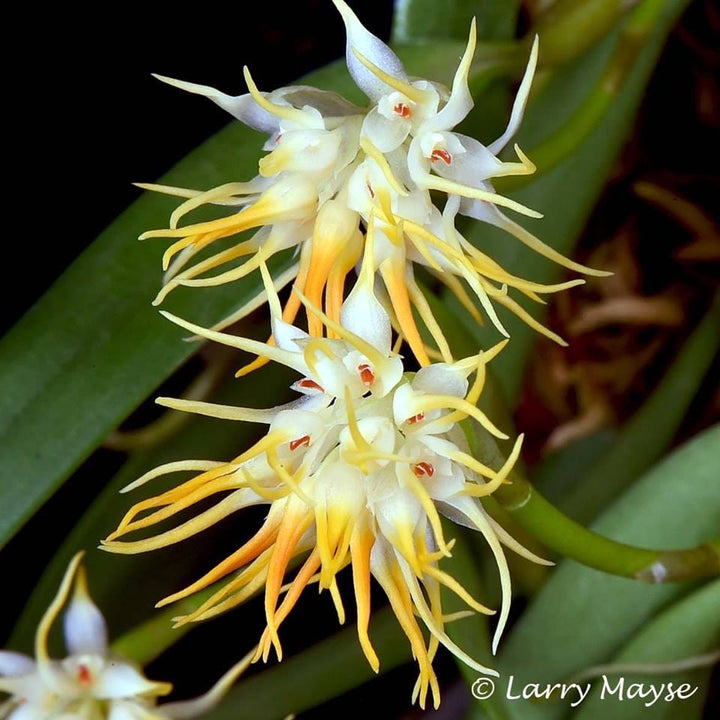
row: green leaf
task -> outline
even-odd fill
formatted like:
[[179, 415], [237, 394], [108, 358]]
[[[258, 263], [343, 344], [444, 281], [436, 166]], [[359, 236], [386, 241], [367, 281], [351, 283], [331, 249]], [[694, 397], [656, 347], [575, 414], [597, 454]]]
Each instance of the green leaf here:
[[[589, 666], [608, 661], [624, 644], [628, 635], [635, 632], [662, 607], [684, 592], [682, 585], [649, 585], [633, 580], [609, 576], [566, 560], [558, 568], [515, 627], [500, 655], [504, 675], [514, 675], [516, 687], [531, 682], [560, 682]], [[720, 425], [716, 425], [685, 445], [648, 473], [623, 495], [592, 527], [595, 531], [618, 541], [641, 546], [692, 546], [713, 538], [720, 526], [720, 492], [716, 483], [720, 454]], [[561, 717], [567, 708], [563, 702], [538, 704], [518, 700], [509, 705], [513, 717], [550, 719]]]
[[513, 36], [517, 20], [517, 15], [520, 4], [518, 0], [445, 0], [441, 2], [434, 0], [398, 0], [395, 4], [395, 12], [393, 24], [393, 42], [407, 43], [433, 39], [466, 39], [472, 18], [476, 17], [478, 36], [479, 40], [506, 40]]
[[[542, 220], [521, 219], [522, 224], [561, 253], [570, 254], [605, 183], [629, 130], [646, 85], [670, 28], [686, 4], [686, 0], [667, 0], [659, 2], [646, 0], [641, 9], [649, 8], [658, 15], [646, 36], [636, 60], [623, 79], [623, 83], [609, 111], [593, 126], [594, 130], [582, 141], [573, 154], [544, 175], [508, 195], [546, 215]], [[530, 105], [517, 142], [532, 156], [532, 148], [567, 123], [600, 78], [617, 41], [619, 32], [615, 30], [575, 63], [558, 69], [536, 100]], [[541, 283], [555, 282], [563, 271], [560, 267], [522, 246], [520, 242], [482, 223], [468, 223], [467, 237], [476, 245], [511, 272]], [[527, 359], [535, 339], [535, 332], [511, 314], [501, 309], [500, 316], [512, 339], [496, 371], [510, 408], [516, 404]], [[469, 326], [483, 346], [496, 342], [500, 335], [491, 327], [478, 328]], [[532, 311], [539, 316], [540, 310], [536, 305]]]
[[576, 485], [559, 502], [560, 508], [580, 522], [589, 521], [660, 457], [676, 433], [688, 409], [720, 348], [720, 295], [681, 349], [675, 361], [653, 393], [635, 415], [626, 423], [613, 447], [598, 462], [585, 466], [593, 468], [584, 475], [582, 483]]
[[[206, 715], [207, 720], [281, 720], [288, 715], [312, 708], [376, 677], [360, 649], [355, 629], [351, 627], [305, 651], [257, 675], [239, 683], [216, 710]], [[401, 665], [410, 660], [409, 644], [390, 608], [374, 613], [370, 625], [370, 637], [381, 661], [381, 671], [385, 672]], [[408, 698], [412, 688], [408, 687]]]
[[[9, 448], [0, 467], [0, 548], [123, 419], [193, 352], [197, 345], [180, 342], [180, 333], [149, 306], [161, 282], [160, 259], [165, 242], [137, 243], [137, 235], [150, 228], [165, 227], [175, 200], [147, 193], [122, 214], [76, 261], [0, 343], [0, 436], [3, 447]], [[261, 140], [258, 134], [235, 122], [198, 148], [161, 179], [165, 183], [206, 189], [227, 181], [254, 177]], [[255, 275], [226, 288], [178, 293], [168, 308], [202, 324], [215, 321], [243, 303], [259, 290], [259, 280]], [[463, 47], [457, 43], [437, 43], [431, 48], [417, 46], [400, 52], [412, 72], [448, 82]], [[308, 76], [303, 82], [343, 92], [357, 101], [360, 93], [351, 82], [343, 63], [336, 63]], [[199, 98], [188, 97], [187, 102], [202, 102]]]
[[[714, 581], [664, 611], [644, 627], [613, 660], [613, 664], [645, 664], [650, 667], [684, 660], [717, 649], [720, 639], [720, 581]], [[626, 672], [608, 674], [608, 687], [615, 687], [620, 678], [624, 678], [625, 690], [631, 683], [642, 683], [660, 689], [663, 683], [672, 683], [676, 689], [684, 682], [698, 689], [688, 700], [676, 699], [669, 701], [662, 697], [649, 707], [644, 707], [642, 700], [618, 699], [616, 694], [602, 693], [603, 679], [597, 680], [595, 688], [578, 712], [573, 715], [574, 720], [603, 720], [608, 717], [618, 720], [632, 720], [640, 716], [645, 720], [662, 720], [681, 717], [685, 720], [701, 717], [703, 702], [709, 688], [709, 668], [678, 672], [645, 674]]]

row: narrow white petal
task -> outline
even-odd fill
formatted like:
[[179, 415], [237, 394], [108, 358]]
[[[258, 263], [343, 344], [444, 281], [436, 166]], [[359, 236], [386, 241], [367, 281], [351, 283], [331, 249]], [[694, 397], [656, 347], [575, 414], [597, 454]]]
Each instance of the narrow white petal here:
[[505, 530], [499, 523], [488, 517], [488, 521], [495, 531], [501, 543], [522, 557], [532, 562], [545, 566], [552, 566], [556, 563], [545, 559], [537, 555], [522, 545]]
[[342, 17], [347, 32], [346, 62], [350, 73], [358, 87], [372, 100], [376, 101], [381, 97], [389, 92], [390, 88], [361, 63], [355, 55], [353, 49], [357, 51], [386, 73], [406, 82], [407, 76], [400, 60], [394, 52], [381, 40], [367, 30], [361, 23], [355, 14], [343, 0], [332, 0]]
[[[467, 519], [463, 524], [481, 532], [490, 547], [496, 562], [501, 584], [501, 608], [492, 644], [493, 653], [497, 652], [498, 645], [508, 619], [511, 602], [511, 581], [510, 574], [506, 559], [499, 540], [484, 511], [474, 499], [466, 496], [445, 500], [441, 512], [454, 521], [458, 522], [458, 515]], [[446, 512], [446, 508], [453, 508], [456, 512]]]
[[374, 295], [372, 288], [365, 283], [359, 280], [342, 305], [340, 316], [341, 325], [351, 332], [363, 339], [378, 350], [384, 355], [389, 354], [391, 347], [391, 325], [389, 315]]
[[514, 102], [507, 128], [501, 136], [488, 146], [489, 151], [496, 155], [501, 152], [517, 131], [522, 121], [537, 63], [538, 53], [538, 35], [534, 40], [528, 63]]
[[185, 91], [207, 97], [234, 117], [250, 127], [259, 131], [271, 134], [277, 132], [279, 128], [279, 118], [260, 108], [250, 94], [246, 94], [238, 96], [230, 96], [212, 87], [188, 82], [154, 74], [153, 76], [161, 81]]
[[476, 23], [473, 17], [466, 49], [454, 77], [451, 94], [447, 102], [440, 112], [430, 118], [421, 128], [421, 132], [444, 130], [450, 130], [463, 120], [467, 116], [474, 104], [468, 85], [468, 76], [476, 44]]
[[105, 654], [108, 646], [107, 628], [102, 614], [89, 595], [85, 570], [80, 566], [76, 577], [74, 594], [66, 612], [64, 616], [64, 634], [67, 651], [72, 655], [77, 654], [92, 654], [101, 656]]

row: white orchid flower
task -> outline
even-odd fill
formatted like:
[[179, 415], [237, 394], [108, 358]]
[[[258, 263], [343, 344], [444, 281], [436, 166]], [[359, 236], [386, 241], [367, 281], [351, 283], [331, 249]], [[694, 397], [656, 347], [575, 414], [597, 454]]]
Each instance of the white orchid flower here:
[[[0, 651], [0, 691], [11, 697], [0, 706], [0, 719], [10, 720], [178, 720], [197, 717], [214, 707], [252, 660], [252, 653], [231, 668], [209, 692], [197, 699], [157, 705], [158, 699], [172, 691], [172, 685], [148, 680], [136, 665], [109, 650], [106, 625], [103, 616], [90, 597], [85, 572], [82, 566], [82, 553], [78, 553], [70, 563], [56, 596], [40, 622], [35, 639], [35, 659], [9, 651]], [[68, 656], [61, 660], [50, 659], [47, 647], [48, 634], [72, 591], [72, 597], [64, 617], [64, 635]]]
[[[444, 538], [440, 517], [442, 513], [484, 534], [497, 563], [503, 594], [494, 648], [500, 639], [509, 612], [510, 580], [502, 544], [534, 561], [543, 562], [520, 545], [489, 518], [478, 500], [504, 483], [520, 451], [521, 437], [503, 468], [496, 472], [472, 458], [458, 423], [469, 417], [496, 436], [505, 437], [476, 406], [484, 385], [486, 363], [501, 351], [503, 343], [480, 356], [424, 368], [414, 375], [395, 376], [393, 386], [358, 394], [348, 382], [343, 391], [328, 398], [326, 376], [313, 375], [310, 388], [296, 382], [295, 389], [325, 397], [313, 407], [305, 394], [299, 402], [264, 411], [180, 401], [162, 403], [179, 409], [227, 419], [269, 423], [268, 435], [230, 462], [182, 461], [162, 466], [140, 478], [131, 488], [139, 487], [159, 476], [182, 471], [200, 472], [175, 488], [135, 504], [101, 548], [121, 555], [140, 553], [183, 541], [243, 508], [264, 503], [270, 509], [258, 533], [196, 582], [159, 602], [161, 606], [181, 600], [228, 576], [232, 577], [192, 614], [179, 618], [177, 624], [205, 620], [233, 608], [264, 588], [267, 626], [255, 657], [267, 659], [272, 648], [282, 657], [278, 629], [309, 582], [329, 591], [341, 623], [346, 615], [335, 576], [348, 565], [352, 566], [360, 643], [371, 666], [377, 671], [379, 662], [368, 635], [371, 575], [378, 580], [411, 644], [421, 673], [413, 695], [424, 705], [429, 690], [438, 704], [439, 690], [431, 661], [440, 643], [479, 672], [497, 674], [471, 658], [446, 635], [439, 590], [445, 584], [477, 612], [492, 613], [440, 568], [441, 558], [449, 554], [453, 543]], [[147, 529], [217, 495], [215, 504], [174, 528], [143, 539], [125, 539], [126, 535]], [[309, 339], [294, 329], [275, 330], [276, 338], [301, 345]], [[310, 552], [290, 584], [283, 586], [291, 558]], [[378, 315], [371, 322], [380, 326], [384, 338], [388, 319]], [[426, 646], [416, 614], [432, 635]], [[182, 323], [188, 329], [213, 337], [204, 330]], [[328, 343], [333, 341], [315, 338], [308, 343]], [[243, 345], [244, 349], [259, 352], [256, 346]], [[384, 354], [378, 348], [365, 357]], [[302, 372], [313, 368], [297, 365]]]

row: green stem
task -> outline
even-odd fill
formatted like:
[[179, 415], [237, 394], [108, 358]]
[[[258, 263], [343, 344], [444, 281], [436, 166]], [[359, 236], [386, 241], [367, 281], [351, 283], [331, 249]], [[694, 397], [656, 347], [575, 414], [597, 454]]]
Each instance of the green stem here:
[[[584, 527], [563, 513], [548, 501], [524, 478], [516, 470], [510, 474], [510, 481], [494, 492], [493, 498], [526, 530], [549, 549], [587, 566], [612, 574], [654, 583], [682, 581], [720, 575], [720, 542], [714, 541], [692, 549], [664, 551], [640, 548], [611, 540]], [[464, 421], [466, 431], [475, 457], [485, 464], [498, 469], [505, 461], [493, 438], [486, 433], [477, 432]]]
[[[537, 172], [532, 176], [501, 178], [495, 183], [499, 192], [506, 193], [524, 185], [550, 170], [573, 153], [592, 132], [617, 98], [639, 55], [658, 18], [666, 9], [665, 0], [645, 0], [634, 8], [620, 31], [615, 49], [599, 80], [572, 117], [561, 127], [538, 145], [527, 152], [537, 167]], [[559, 48], [552, 49], [558, 44], [553, 41], [554, 33], [550, 33], [550, 65], [554, 62], [552, 53], [560, 55]], [[588, 12], [588, 18], [592, 18], [591, 9], [600, 3], [594, 0], [586, 3], [587, 11], [578, 3], [579, 12]], [[547, 51], [547, 30], [542, 36], [544, 56]], [[616, 16], [609, 12], [606, 20]], [[606, 3], [610, 8], [617, 3]], [[568, 15], [568, 22], [574, 16]]]

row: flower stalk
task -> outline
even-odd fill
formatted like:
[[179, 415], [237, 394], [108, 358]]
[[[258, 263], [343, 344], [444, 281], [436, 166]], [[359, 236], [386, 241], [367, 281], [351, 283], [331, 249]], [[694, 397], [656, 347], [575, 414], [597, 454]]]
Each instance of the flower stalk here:
[[[650, 583], [679, 582], [720, 575], [720, 543], [712, 541], [691, 549], [679, 550], [655, 550], [636, 547], [612, 540], [584, 527], [559, 510], [539, 493], [521, 474], [516, 466], [510, 473], [508, 482], [496, 490], [493, 497], [520, 525], [548, 549], [589, 567], [611, 574], [635, 579]], [[495, 467], [502, 463], [502, 454], [494, 440], [485, 433], [475, 431], [468, 422], [463, 421], [464, 429], [474, 455], [477, 459], [490, 467]]]

